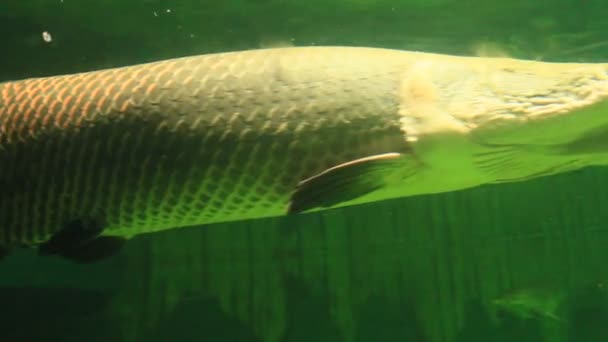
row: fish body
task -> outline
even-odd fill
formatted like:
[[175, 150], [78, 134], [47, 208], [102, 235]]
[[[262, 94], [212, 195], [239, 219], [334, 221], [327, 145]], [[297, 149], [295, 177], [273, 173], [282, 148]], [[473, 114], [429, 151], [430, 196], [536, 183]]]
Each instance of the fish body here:
[[558, 322], [563, 322], [565, 318], [562, 318], [563, 312], [562, 312], [565, 299], [564, 291], [552, 289], [526, 288], [515, 291], [509, 292], [500, 297], [493, 300], [492, 304], [495, 310], [510, 314], [522, 320], [534, 319], [547, 320]]
[[101, 236], [122, 238], [172, 228], [280, 215], [414, 195], [458, 190], [488, 183], [526, 179], [606, 162], [606, 150], [600, 142], [607, 134], [608, 67], [603, 64], [548, 63], [499, 58], [462, 57], [382, 49], [341, 47], [305, 47], [265, 49], [194, 56], [113, 69], [3, 83], [0, 88], [0, 246], [53, 244], [49, 251], [54, 254], [86, 236], [86, 242]]

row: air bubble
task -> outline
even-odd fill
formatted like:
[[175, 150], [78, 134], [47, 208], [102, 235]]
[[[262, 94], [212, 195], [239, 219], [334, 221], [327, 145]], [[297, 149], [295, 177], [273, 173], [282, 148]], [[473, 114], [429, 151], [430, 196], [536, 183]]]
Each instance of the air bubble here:
[[47, 31], [43, 31], [45, 32], [42, 32], [42, 39], [47, 43], [48, 43], [52, 42], [52, 38], [51, 34]]

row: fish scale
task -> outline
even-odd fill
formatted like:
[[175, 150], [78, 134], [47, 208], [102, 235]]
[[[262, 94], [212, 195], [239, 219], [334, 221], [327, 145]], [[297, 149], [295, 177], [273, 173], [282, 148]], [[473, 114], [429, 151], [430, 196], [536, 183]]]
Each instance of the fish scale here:
[[406, 147], [399, 121], [397, 92], [403, 60], [398, 52], [386, 51], [350, 56], [348, 49], [278, 49], [188, 57], [121, 68], [3, 83], [0, 89], [0, 244], [37, 244], [47, 240], [73, 219], [94, 219], [103, 222], [105, 235], [128, 236], [177, 227], [284, 214], [291, 194], [299, 182], [333, 166], [355, 159], [389, 151], [398, 152]]

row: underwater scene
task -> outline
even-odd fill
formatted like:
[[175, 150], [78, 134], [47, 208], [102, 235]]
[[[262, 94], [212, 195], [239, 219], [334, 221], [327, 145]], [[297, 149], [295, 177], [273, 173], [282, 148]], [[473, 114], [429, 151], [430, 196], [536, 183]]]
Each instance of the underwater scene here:
[[2, 341], [134, 341], [287, 342], [296, 341], [394, 342], [595, 342], [608, 341], [608, 20], [608, 3], [600, 0], [330, 0], [5, 0], [0, 2], [0, 209], [0, 328]]

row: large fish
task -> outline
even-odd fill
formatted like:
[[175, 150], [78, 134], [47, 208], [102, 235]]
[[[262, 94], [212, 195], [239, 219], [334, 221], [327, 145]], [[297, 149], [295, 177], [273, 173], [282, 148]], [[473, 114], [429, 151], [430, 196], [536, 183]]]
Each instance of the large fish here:
[[13, 245], [37, 246], [42, 254], [56, 254], [78, 261], [96, 261], [116, 251], [123, 239], [139, 234], [178, 227], [274, 216], [420, 194], [446, 192], [490, 183], [521, 180], [608, 162], [608, 66], [604, 64], [558, 64], [500, 58], [461, 57], [381, 49], [338, 47], [305, 47], [268, 49], [205, 55], [92, 72], [11, 82], [0, 84], [0, 243], [6, 251]]

